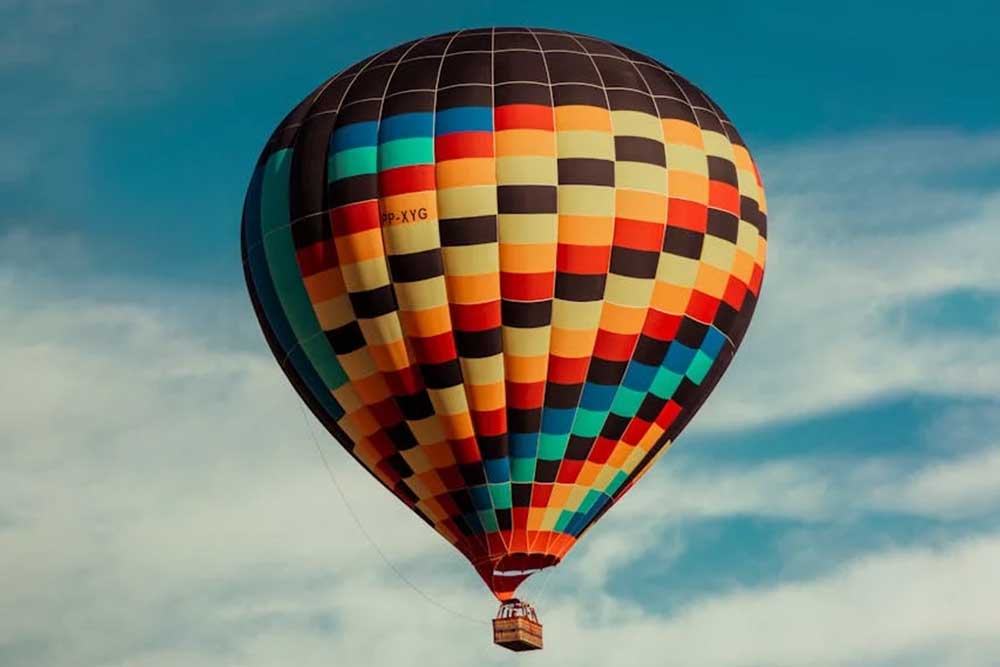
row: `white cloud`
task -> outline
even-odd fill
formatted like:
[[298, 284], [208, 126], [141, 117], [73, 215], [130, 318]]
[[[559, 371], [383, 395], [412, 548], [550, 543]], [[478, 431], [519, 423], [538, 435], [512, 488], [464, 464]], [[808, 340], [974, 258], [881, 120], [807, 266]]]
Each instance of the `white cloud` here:
[[[292, 393], [264, 349], [244, 295], [201, 290], [194, 294], [162, 286], [109, 284], [73, 240], [40, 257], [31, 234], [0, 242], [0, 365], [0, 405], [4, 406], [0, 477], [0, 661], [5, 665], [256, 665], [511, 664], [511, 658], [489, 646], [488, 630], [433, 608], [396, 579], [374, 556], [324, 477]], [[868, 459], [851, 468], [807, 460], [711, 471], [668, 465], [641, 485], [583, 543], [562, 571], [588, 575], [579, 592], [557, 587], [544, 610], [549, 648], [527, 659], [539, 664], [654, 664], [743, 665], [980, 665], [999, 649], [989, 613], [1000, 592], [995, 563], [1000, 551], [998, 534], [930, 549], [891, 550], [844, 562], [818, 578], [699, 598], [669, 618], [609, 595], [605, 578], [642, 555], [663, 569], [686, 547], [685, 522], [736, 516], [782, 517], [817, 523], [872, 510], [948, 520], [989, 516], [1000, 501], [1000, 462], [993, 439], [926, 463]], [[934, 344], [881, 318], [894, 304], [960, 287], [996, 288], [987, 262], [998, 200], [984, 200], [952, 224], [914, 226], [910, 234], [844, 230], [838, 212], [817, 213], [799, 233], [776, 212], [772, 263], [759, 316], [745, 350], [706, 415], [715, 426], [796, 417], [891, 391], [922, 390], [933, 376], [935, 391], [987, 395], [996, 387], [991, 342], [949, 334]], [[475, 618], [488, 618], [494, 607], [473, 571], [451, 548], [333, 449], [340, 480], [378, 543], [434, 598]], [[934, 256], [927, 264], [884, 261], [886, 253], [905, 258]]]
[[586, 655], [583, 664], [661, 665], [665, 658], [676, 664], [739, 666], [746, 665], [986, 665], [1000, 649], [994, 602], [1000, 594], [1000, 572], [995, 565], [1000, 555], [1000, 536], [993, 535], [951, 545], [941, 550], [919, 549], [883, 552], [859, 559], [824, 577], [805, 582], [735, 592], [698, 602], [668, 620], [604, 598], [606, 622], [568, 603], [550, 613], [549, 637], [553, 664], [566, 664]]
[[900, 319], [897, 314], [909, 304], [967, 289], [1000, 295], [1000, 276], [995, 269], [996, 248], [1000, 248], [1000, 183], [962, 187], [954, 184], [963, 170], [995, 173], [1000, 164], [1000, 135], [972, 135], [942, 132], [916, 132], [884, 137], [876, 136], [762, 154], [761, 161], [765, 183], [770, 185], [769, 257], [761, 300], [744, 347], [692, 428], [733, 428], [775, 420], [794, 419], [903, 392], [992, 397], [1000, 394], [1000, 336], [936, 330], [923, 323]]

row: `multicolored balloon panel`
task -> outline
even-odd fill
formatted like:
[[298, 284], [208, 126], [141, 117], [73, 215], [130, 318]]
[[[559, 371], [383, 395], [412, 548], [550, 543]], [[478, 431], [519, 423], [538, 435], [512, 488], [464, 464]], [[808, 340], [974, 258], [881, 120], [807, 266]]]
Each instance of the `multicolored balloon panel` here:
[[759, 173], [744, 143], [724, 113], [700, 89], [653, 59], [602, 40], [550, 30], [499, 28], [460, 31], [409, 42], [365, 60], [336, 75], [307, 97], [276, 130], [261, 156], [247, 195], [242, 228], [246, 280], [261, 325], [282, 368], [318, 418], [356, 460], [468, 558], [500, 599], [507, 599], [530, 573], [558, 563], [584, 532], [633, 485], [674, 440], [718, 382], [746, 332], [761, 287], [766, 251], [766, 205]]

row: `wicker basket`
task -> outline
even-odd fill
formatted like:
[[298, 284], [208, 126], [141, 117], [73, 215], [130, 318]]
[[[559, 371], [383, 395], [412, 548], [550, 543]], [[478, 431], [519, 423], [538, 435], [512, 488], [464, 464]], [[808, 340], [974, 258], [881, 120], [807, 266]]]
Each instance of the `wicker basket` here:
[[537, 618], [534, 609], [527, 604], [514, 599], [502, 605], [497, 616], [493, 621], [494, 643], [516, 652], [543, 649], [543, 629]]

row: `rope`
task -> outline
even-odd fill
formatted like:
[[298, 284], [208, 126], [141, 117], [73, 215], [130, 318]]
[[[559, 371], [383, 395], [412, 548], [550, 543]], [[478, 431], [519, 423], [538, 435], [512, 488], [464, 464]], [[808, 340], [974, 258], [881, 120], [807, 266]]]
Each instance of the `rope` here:
[[414, 583], [395, 565], [378, 545], [360, 520], [343, 490], [323, 449], [316, 437], [304, 408], [300, 403], [299, 407], [313, 443], [321, 459], [331, 481], [341, 499], [345, 508], [359, 530], [372, 548], [386, 565], [402, 582], [430, 604], [454, 616], [477, 625], [490, 625], [489, 621], [485, 623], [480, 619], [466, 614], [442, 604], [433, 598]]
[[551, 566], [547, 569], [544, 579], [536, 597], [536, 601], [535, 605], [539, 609], [544, 599], [544, 595], [548, 584], [556, 566]]

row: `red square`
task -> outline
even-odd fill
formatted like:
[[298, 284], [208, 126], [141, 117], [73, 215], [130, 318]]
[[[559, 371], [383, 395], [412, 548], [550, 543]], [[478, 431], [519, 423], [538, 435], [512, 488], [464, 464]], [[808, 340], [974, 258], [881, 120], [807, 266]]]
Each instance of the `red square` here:
[[395, 396], [408, 396], [418, 392], [423, 388], [422, 380], [412, 365], [402, 369], [391, 371], [387, 371], [383, 373], [388, 387], [391, 393]]
[[761, 266], [755, 264], [754, 268], [749, 286], [750, 290], [755, 296], [759, 295], [759, 291], [762, 283], [763, 275], [763, 270]]
[[455, 441], [451, 441], [456, 459], [461, 464], [476, 463], [481, 461], [481, 458], [477, 442], [475, 437], [468, 437]]
[[432, 190], [436, 189], [435, 170], [434, 165], [414, 165], [390, 169], [378, 173], [379, 188], [379, 196], [384, 197], [406, 193]]
[[662, 341], [672, 341], [676, 335], [682, 319], [680, 315], [665, 313], [651, 308], [646, 315], [642, 333], [651, 338]]
[[525, 104], [509, 104], [496, 107], [494, 111], [494, 125], [495, 131], [499, 131], [511, 129], [536, 129], [552, 131], [554, 129], [553, 108], [545, 105]]
[[454, 303], [450, 304], [452, 323], [455, 329], [463, 331], [481, 331], [501, 327], [501, 315], [500, 300], [472, 304], [460, 304]]
[[553, 272], [529, 273], [500, 272], [500, 279], [501, 292], [506, 299], [518, 301], [538, 301], [552, 298], [554, 294], [554, 284], [555, 278]]
[[720, 301], [717, 299], [697, 290], [693, 290], [686, 311], [689, 316], [698, 321], [704, 323], [713, 323]]
[[709, 180], [709, 206], [738, 216], [740, 212], [739, 205], [739, 192], [737, 188], [730, 184], [713, 180]]
[[531, 507], [542, 508], [547, 507], [552, 493], [553, 485], [551, 484], [534, 484], [531, 501]]
[[380, 215], [378, 201], [373, 199], [346, 205], [332, 210], [330, 214], [332, 226], [333, 237], [340, 237], [379, 227]]
[[606, 463], [618, 442], [602, 436], [598, 436], [590, 453], [588, 460], [593, 463], [600, 464]]
[[409, 339], [418, 363], [423, 364], [437, 364], [446, 362], [457, 358], [457, 353], [452, 332], [448, 331], [437, 335], [429, 337], [413, 337]]
[[507, 430], [506, 409], [503, 407], [489, 411], [474, 411], [471, 413], [476, 433], [482, 436], [497, 436], [505, 434]]
[[649, 430], [650, 423], [636, 416], [630, 423], [622, 437], [623, 441], [631, 445], [637, 445]]
[[665, 224], [616, 217], [615, 221], [613, 241], [614, 246], [646, 251], [659, 252], [662, 247], [665, 228]]
[[296, 250], [296, 257], [303, 278], [314, 274], [338, 266], [338, 259], [335, 244], [330, 240], [324, 240]]
[[738, 311], [742, 306], [747, 288], [739, 279], [734, 276], [730, 276], [723, 298], [724, 301]]
[[681, 406], [673, 400], [668, 400], [660, 412], [656, 419], [656, 423], [665, 430], [673, 423], [682, 410]]
[[549, 381], [561, 384], [582, 384], [585, 380], [590, 361], [590, 357], [572, 358], [567, 358], [554, 355], [549, 357], [548, 378]]
[[668, 202], [667, 225], [671, 227], [676, 227], [703, 233], [707, 232], [707, 222], [708, 214], [706, 205], [681, 199], [670, 198]]
[[567, 460], [562, 461], [557, 477], [557, 483], [571, 484], [575, 482], [579, 475], [585, 461], [581, 460]]
[[595, 275], [604, 274], [608, 271], [610, 260], [611, 246], [591, 246], [568, 244], [558, 244], [557, 249], [557, 271], [564, 273]]
[[598, 331], [593, 356], [608, 361], [628, 361], [635, 346], [637, 335], [612, 333], [602, 329]]
[[508, 405], [513, 408], [522, 409], [538, 408], [542, 405], [544, 396], [545, 382], [528, 383], [506, 382], [506, 396]]
[[435, 157], [437, 162], [457, 159], [479, 157], [492, 157], [494, 153], [494, 133], [487, 131], [472, 131], [451, 133], [435, 136]]

